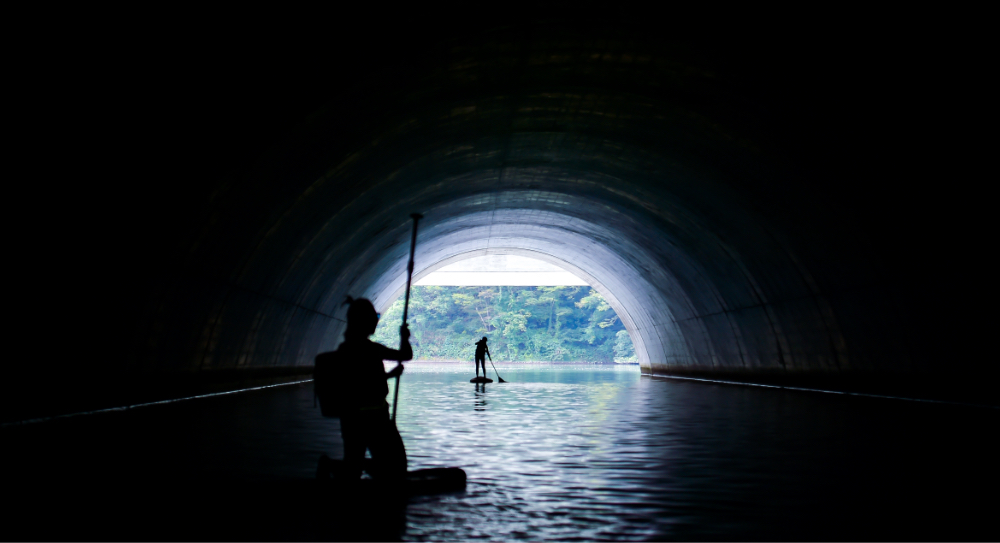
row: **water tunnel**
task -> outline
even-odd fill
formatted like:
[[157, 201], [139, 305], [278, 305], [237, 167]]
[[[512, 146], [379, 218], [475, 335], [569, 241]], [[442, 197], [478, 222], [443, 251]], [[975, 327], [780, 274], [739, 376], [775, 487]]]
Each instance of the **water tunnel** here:
[[23, 377], [5, 383], [4, 432], [38, 432], [46, 444], [64, 440], [39, 428], [60, 416], [306, 380], [318, 353], [336, 348], [344, 335], [344, 296], [367, 297], [384, 310], [405, 288], [412, 213], [422, 213], [415, 254], [414, 280], [469, 257], [509, 254], [545, 261], [578, 275], [605, 297], [629, 331], [644, 380], [672, 378], [863, 394], [995, 412], [999, 397], [989, 384], [997, 372], [975, 347], [984, 323], [969, 312], [980, 281], [981, 231], [964, 223], [965, 190], [916, 191], [907, 179], [938, 172], [916, 156], [917, 124], [934, 123], [934, 105], [920, 117], [893, 99], [917, 76], [886, 68], [873, 35], [847, 45], [833, 32], [787, 34], [770, 41], [747, 29], [682, 38], [676, 22], [666, 26], [641, 18], [584, 21], [509, 16], [509, 20], [462, 30], [442, 22], [397, 26], [364, 40], [328, 34], [294, 46], [273, 37], [235, 49], [201, 37], [198, 45], [165, 50], [138, 70], [147, 88], [120, 105], [123, 125], [136, 129], [120, 156], [130, 178], [106, 188], [126, 202], [92, 193], [78, 234], [89, 241], [79, 253], [94, 301], [82, 330], [65, 332], [87, 352], [23, 367]]
[[[759, 66], [758, 80], [720, 71], [719, 58], [687, 52], [650, 34], [628, 35], [615, 28], [591, 37], [566, 29], [542, 32], [530, 26], [517, 32], [501, 30], [459, 39], [385, 69], [360, 73], [350, 86], [327, 92], [332, 79], [293, 80], [317, 106], [296, 118], [269, 147], [234, 132], [253, 123], [224, 125], [206, 146], [241, 146], [213, 161], [243, 159], [248, 146], [258, 153], [242, 165], [223, 164], [238, 173], [209, 180], [203, 152], [180, 162], [163, 201], [148, 209], [170, 229], [148, 217], [132, 218], [146, 237], [128, 248], [140, 256], [150, 238], [161, 243], [135, 273], [150, 279], [127, 294], [132, 346], [119, 363], [128, 372], [186, 374], [307, 368], [316, 352], [336, 346], [344, 325], [337, 308], [347, 294], [366, 296], [383, 306], [399, 294], [404, 283], [410, 212], [425, 214], [416, 255], [417, 277], [460, 257], [495, 252], [522, 253], [574, 270], [609, 298], [634, 338], [644, 373], [837, 387], [892, 388], [935, 373], [927, 320], [950, 293], [914, 292], [941, 270], [905, 252], [920, 241], [926, 221], [910, 221], [911, 231], [900, 236], [895, 226], [917, 211], [893, 204], [895, 187], [876, 166], [863, 164], [863, 129], [832, 120], [841, 107], [815, 114], [811, 107], [844, 89], [795, 86], [804, 96], [768, 96], [806, 73], [780, 74], [786, 66]], [[240, 120], [248, 108], [270, 107], [251, 92], [223, 111]]]

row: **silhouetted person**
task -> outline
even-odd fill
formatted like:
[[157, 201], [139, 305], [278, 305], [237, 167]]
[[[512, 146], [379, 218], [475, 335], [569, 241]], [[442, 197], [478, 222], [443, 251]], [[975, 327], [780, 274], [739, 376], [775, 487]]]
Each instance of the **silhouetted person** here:
[[[347, 328], [344, 341], [337, 350], [338, 363], [337, 378], [344, 396], [340, 417], [344, 451], [344, 468], [340, 475], [348, 479], [358, 479], [361, 474], [366, 449], [370, 451], [372, 459], [369, 474], [378, 478], [392, 478], [405, 476], [407, 469], [405, 448], [394, 422], [390, 419], [386, 397], [389, 391], [387, 379], [400, 376], [404, 369], [401, 363], [388, 373], [384, 369], [383, 360], [407, 361], [412, 359], [412, 350], [408, 340], [410, 334], [406, 325], [400, 326], [400, 350], [394, 350], [368, 339], [375, 331], [380, 317], [369, 300], [348, 298]], [[324, 455], [320, 461], [320, 471], [329, 471], [329, 459]]]
[[492, 361], [487, 345], [487, 337], [484, 336], [481, 340], [475, 343], [476, 347], [475, 355], [476, 371], [476, 376], [479, 377], [479, 367], [482, 363], [483, 372], [483, 376], [487, 377], [487, 371], [485, 367], [485, 362], [486, 356], [490, 356], [490, 361]]

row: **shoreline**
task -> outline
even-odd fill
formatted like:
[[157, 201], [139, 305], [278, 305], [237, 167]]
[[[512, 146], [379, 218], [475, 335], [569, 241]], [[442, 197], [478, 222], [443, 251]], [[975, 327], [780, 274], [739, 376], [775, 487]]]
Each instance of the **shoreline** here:
[[[597, 365], [618, 366], [639, 365], [638, 362], [623, 363], [611, 362], [570, 361], [493, 361], [494, 364], [521, 365]], [[406, 364], [419, 363], [458, 364], [474, 364], [474, 361], [462, 360], [447, 360], [424, 359], [420, 360], [411, 360], [406, 362]]]

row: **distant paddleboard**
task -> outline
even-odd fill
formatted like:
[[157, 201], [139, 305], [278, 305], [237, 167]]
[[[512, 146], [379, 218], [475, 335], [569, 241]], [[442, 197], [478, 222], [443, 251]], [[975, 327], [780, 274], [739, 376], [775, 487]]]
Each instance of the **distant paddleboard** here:
[[471, 383], [491, 383], [494, 381], [493, 380], [487, 377], [477, 377], [470, 380]]

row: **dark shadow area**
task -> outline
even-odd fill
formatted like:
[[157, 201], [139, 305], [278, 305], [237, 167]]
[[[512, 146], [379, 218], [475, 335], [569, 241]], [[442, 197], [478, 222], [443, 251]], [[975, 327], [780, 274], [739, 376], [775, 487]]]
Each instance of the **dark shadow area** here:
[[[712, 423], [692, 432], [709, 443], [714, 456], [690, 467], [710, 473], [720, 469], [741, 473], [735, 481], [723, 476], [714, 499], [697, 504], [710, 510], [717, 523], [688, 527], [664, 533], [664, 539], [687, 540], [722, 539], [761, 541], [771, 540], [856, 541], [980, 541], [996, 539], [998, 530], [989, 519], [990, 502], [976, 488], [1000, 482], [1000, 475], [993, 465], [994, 446], [983, 430], [1000, 422], [996, 409], [914, 404], [910, 402], [872, 399], [845, 401], [826, 395], [803, 396], [802, 411], [792, 415], [788, 409], [796, 401], [780, 402], [731, 420], [728, 436]], [[740, 483], [753, 488], [751, 501], [727, 502], [726, 495], [741, 494]], [[744, 389], [723, 393], [737, 405], [755, 393]], [[750, 475], [762, 462], [782, 465], [762, 478]], [[683, 393], [698, 411], [699, 391], [691, 389]], [[732, 492], [724, 489], [735, 482]], [[781, 482], [794, 477], [796, 483]]]
[[784, 387], [794, 387], [837, 392], [878, 395], [917, 400], [926, 400], [998, 408], [1000, 404], [1000, 395], [995, 382], [990, 380], [966, 379], [953, 376], [943, 376], [881, 372], [846, 373], [833, 375], [815, 372], [805, 372], [794, 374], [776, 371], [708, 371], [693, 369], [674, 369], [662, 374], [670, 376]]
[[[507, 532], [527, 514], [526, 539], [534, 539], [566, 521], [593, 529], [586, 507], [570, 498], [597, 491], [608, 470], [627, 497], [615, 505], [622, 520], [638, 526], [660, 527], [655, 540], [965, 541], [997, 539], [989, 490], [998, 484], [993, 431], [998, 423], [996, 410], [689, 383], [660, 382], [656, 394], [636, 396], [641, 413], [610, 413], [616, 431], [635, 440], [635, 427], [649, 433], [640, 442], [661, 452], [635, 469], [625, 453], [591, 464], [588, 482], [561, 481], [565, 495], [551, 511], [514, 496], [492, 493], [491, 474], [504, 467], [485, 460], [495, 453], [478, 443], [479, 454], [465, 459], [470, 476], [469, 499], [462, 492], [418, 501], [369, 485], [350, 489], [317, 482], [313, 476], [319, 451], [337, 456], [336, 427], [325, 423], [311, 403], [311, 387], [298, 385], [0, 430], [4, 444], [1, 482], [7, 494], [18, 498], [7, 505], [7, 540], [234, 540], [407, 540], [406, 519], [418, 526], [418, 534], [453, 534], [460, 540], [475, 532], [457, 524], [460, 520]], [[455, 382], [471, 389], [468, 416], [480, 423], [470, 444], [488, 440], [498, 447], [504, 442], [493, 431], [513, 432], [517, 418], [498, 423], [495, 410], [512, 408], [496, 385], [470, 385], [460, 373]], [[527, 483], [551, 482], [545, 473], [571, 458], [555, 454], [552, 465], [538, 464]], [[501, 500], [510, 508], [505, 514], [476, 503], [484, 499]], [[546, 440], [553, 428], [523, 428]], [[441, 406], [455, 412], [454, 398]]]
[[[86, 171], [88, 182], [60, 185], [58, 202], [45, 197], [48, 239], [60, 239], [58, 260], [34, 278], [54, 284], [66, 261], [94, 263], [73, 268], [74, 308], [87, 316], [57, 333], [64, 350], [46, 349], [37, 361], [17, 365], [3, 385], [5, 420], [190, 394], [189, 374], [305, 367], [342, 332], [334, 307], [348, 291], [373, 297], [397, 288], [408, 213], [426, 212], [428, 243], [417, 264], [429, 265], [460, 244], [486, 245], [492, 223], [510, 225], [515, 245], [550, 251], [590, 269], [626, 300], [656, 372], [777, 371], [839, 382], [844, 372], [866, 390], [909, 379], [955, 391], [996, 378], [996, 366], [981, 351], [989, 332], [978, 300], [996, 298], [984, 221], [991, 216], [963, 157], [978, 147], [955, 130], [956, 119], [970, 118], [980, 87], [970, 48], [879, 14], [803, 16], [801, 24], [786, 25], [768, 13], [706, 13], [542, 4], [527, 10], [413, 9], [392, 20], [363, 10], [344, 12], [313, 31], [276, 25], [202, 25], [167, 16], [152, 18], [124, 38], [65, 53], [66, 73], [84, 73], [92, 85], [58, 98], [60, 125], [103, 126], [114, 142], [91, 155], [112, 164], [120, 176]], [[64, 303], [38, 303], [39, 323]], [[25, 258], [51, 253], [40, 240]], [[927, 80], [926, 66], [935, 66], [941, 78]]]
[[4, 383], [10, 386], [3, 398], [4, 408], [2, 422], [7, 423], [144, 404], [279, 384], [312, 379], [313, 368], [308, 366], [292, 367], [233, 368], [201, 371], [148, 373], [129, 372], [125, 374], [107, 373], [103, 368], [91, 368], [80, 365], [51, 375], [38, 377], [44, 380], [46, 391], [42, 394], [27, 394], [16, 390], [15, 382]]
[[[16, 80], [39, 82], [44, 91], [10, 107], [25, 111], [40, 154], [17, 178], [11, 266], [28, 278], [10, 287], [26, 300], [11, 347], [26, 347], [0, 374], [0, 421], [16, 421], [298, 380], [311, 373], [314, 357], [339, 345], [347, 324], [338, 309], [346, 293], [380, 301], [403, 287], [412, 212], [423, 213], [418, 270], [473, 251], [532, 251], [585, 270], [619, 300], [644, 372], [1000, 405], [994, 338], [996, 293], [994, 211], [978, 161], [991, 143], [982, 134], [989, 74], [981, 34], [941, 13], [902, 22], [896, 10], [799, 13], [694, 13], [616, 4], [596, 8], [544, 3], [525, 9], [491, 6], [356, 10], [281, 25], [268, 13], [253, 17], [150, 13], [121, 26], [115, 16], [24, 44], [23, 58], [49, 50]], [[633, 513], [636, 525], [656, 524], [665, 538], [765, 540], [997, 540], [989, 494], [996, 486], [996, 410], [831, 399], [785, 404], [733, 386], [721, 396], [686, 384], [644, 397], [649, 411], [620, 409], [650, 433], [642, 462], [656, 512]], [[390, 540], [402, 537], [406, 505], [367, 508], [315, 486], [316, 461], [338, 429], [312, 416], [299, 396], [257, 392], [2, 428], [2, 486], [14, 503], [7, 538], [33, 540]], [[476, 415], [493, 415], [518, 381], [473, 388], [465, 375]]]
[[[251, 397], [237, 398], [229, 396], [138, 409], [125, 413], [103, 414], [3, 429], [4, 453], [3, 485], [9, 496], [17, 496], [16, 521], [8, 522], [5, 538], [25, 540], [210, 541], [356, 540], [397, 541], [403, 532], [407, 497], [378, 488], [360, 487], [347, 492], [314, 479], [315, 460], [303, 463], [298, 476], [281, 472], [281, 463], [295, 464], [268, 452], [256, 432], [279, 432], [281, 405]], [[249, 404], [254, 416], [271, 418], [253, 421], [242, 418], [251, 414], [230, 411]], [[242, 429], [223, 429], [235, 425]]]

